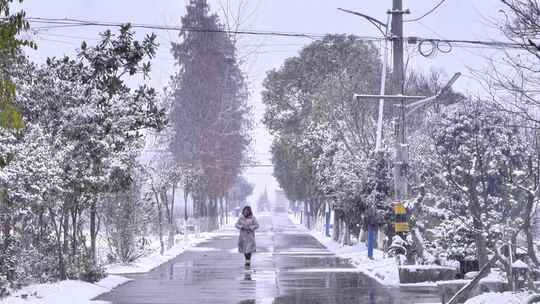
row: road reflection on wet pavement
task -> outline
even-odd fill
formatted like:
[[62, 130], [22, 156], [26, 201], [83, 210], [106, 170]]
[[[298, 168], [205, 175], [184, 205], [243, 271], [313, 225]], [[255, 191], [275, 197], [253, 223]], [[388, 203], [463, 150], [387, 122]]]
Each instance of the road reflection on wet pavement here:
[[329, 252], [315, 239], [293, 225], [288, 219], [286, 214], [258, 216], [261, 227], [257, 234], [257, 252], [254, 256], [252, 268], [246, 270], [243, 265], [243, 256], [236, 252], [237, 232], [232, 228], [221, 233], [215, 238], [189, 250], [167, 263], [146, 274], [128, 276], [134, 280], [106, 294], [96, 299], [117, 304], [178, 304], [182, 303], [257, 304], [345, 304], [353, 303], [384, 304], [434, 303], [440, 301], [435, 293], [429, 290], [417, 293], [383, 287], [374, 280], [359, 272], [346, 260], [338, 258]]

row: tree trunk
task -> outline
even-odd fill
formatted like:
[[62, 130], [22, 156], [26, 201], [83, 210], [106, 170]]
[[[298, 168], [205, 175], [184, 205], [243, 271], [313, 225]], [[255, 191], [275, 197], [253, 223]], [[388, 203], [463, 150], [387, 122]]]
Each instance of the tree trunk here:
[[173, 184], [172, 189], [172, 195], [170, 209], [168, 221], [169, 227], [169, 233], [168, 248], [172, 248], [174, 246], [175, 242], [174, 237], [175, 239], [176, 229], [176, 224], [174, 218], [174, 213], [175, 195], [176, 185]]
[[304, 215], [307, 229], [311, 229], [311, 224], [310, 217], [308, 211], [308, 203], [306, 202], [304, 202]]
[[304, 219], [304, 212], [302, 211], [300, 211], [300, 225], [304, 224], [305, 220]]
[[188, 216], [188, 200], [189, 194], [184, 188], [184, 219], [187, 226]]
[[229, 216], [229, 198], [227, 194], [225, 197], [225, 224], [228, 224], [229, 220], [228, 218]]
[[10, 244], [11, 232], [11, 220], [9, 215], [7, 214], [5, 214], [3, 218], [4, 220], [3, 225], [2, 223], [2, 228], [4, 236], [4, 242], [3, 240], [4, 246], [4, 250], [6, 250]]
[[424, 256], [424, 242], [418, 227], [414, 227], [411, 232], [412, 237], [414, 244], [415, 252], [416, 256], [423, 260]]
[[[480, 267], [482, 267], [487, 264], [488, 260], [487, 259], [487, 247], [486, 240], [482, 232], [480, 231], [479, 231], [475, 233], [475, 237], [477, 248], [477, 255], [479, 266]], [[478, 229], [476, 224], [474, 229]]]
[[163, 231], [163, 219], [162, 208], [161, 203], [158, 202], [157, 204], [158, 210], [158, 231], [160, 243], [160, 254], [163, 255], [165, 250], [164, 238]]
[[534, 244], [534, 237], [531, 230], [529, 229], [528, 229], [524, 232], [526, 233], [527, 243], [527, 252], [529, 257], [533, 263], [537, 266], [540, 264], [536, 255], [536, 250]]
[[211, 231], [216, 230], [219, 224], [218, 207], [218, 200], [216, 197], [213, 201], [212, 208], [212, 218], [213, 218], [212, 222], [212, 226]]
[[225, 223], [224, 203], [224, 201], [223, 196], [221, 196], [219, 200], [220, 208], [220, 224], [222, 227]]
[[351, 245], [351, 237], [349, 220], [344, 220], [344, 232], [343, 245]]
[[339, 220], [338, 212], [334, 211], [333, 227], [332, 232], [332, 239], [337, 242], [338, 241], [340, 237], [340, 233]]
[[72, 246], [71, 254], [71, 258], [74, 259], [77, 255], [77, 216], [78, 212], [76, 207], [73, 207], [71, 211], [72, 227], [72, 241], [71, 248]]
[[93, 263], [96, 263], [96, 256], [97, 250], [96, 246], [97, 232], [98, 234], [97, 227], [97, 212], [96, 201], [92, 200], [90, 208], [90, 236], [91, 240], [90, 255]]
[[153, 191], [155, 197], [158, 214], [158, 231], [160, 243], [160, 254], [163, 255], [165, 250], [164, 238], [163, 233], [163, 219], [162, 208], [160, 200], [159, 195], [156, 189], [152, 185], [152, 193]]
[[341, 244], [343, 244], [344, 239], [346, 232], [343, 224], [344, 222], [344, 221], [343, 217], [340, 217], [338, 224], [340, 231], [340, 237], [338, 241]]
[[67, 253], [69, 249], [69, 218], [67, 210], [68, 209], [64, 206], [62, 210], [62, 215], [61, 219], [62, 219], [63, 240], [62, 251], [65, 253]]
[[218, 199], [216, 198], [212, 200], [211, 213], [212, 213], [211, 216], [212, 221], [211, 222], [211, 227], [210, 231], [216, 230], [218, 226]]
[[532, 195], [528, 195], [527, 202], [526, 211], [525, 209], [526, 215], [524, 221], [523, 227], [526, 235], [527, 245], [527, 251], [528, 255], [533, 263], [538, 267], [539, 263], [537, 256], [534, 244], [534, 237], [532, 231], [533, 227], [531, 219], [535, 215], [533, 214], [534, 196]]
[[47, 228], [44, 220], [45, 208], [45, 206], [41, 206], [40, 210], [39, 211], [39, 223], [38, 221], [39, 229], [39, 235], [35, 243], [33, 244], [37, 247], [40, 247], [43, 241], [45, 235], [46, 229]]
[[58, 261], [58, 274], [60, 280], [67, 280], [66, 269], [63, 254], [62, 233], [61, 228], [64, 222], [63, 218], [61, 217], [59, 222], [57, 223], [56, 217], [54, 212], [53, 212], [52, 208], [49, 208], [49, 212], [55, 233], [56, 237], [56, 243], [57, 251], [56, 253]]
[[474, 234], [475, 236], [475, 241], [477, 249], [477, 258], [479, 263], [479, 267], [481, 268], [488, 263], [487, 250], [487, 244], [484, 234], [483, 236], [484, 229], [483, 224], [480, 219], [481, 217], [480, 205], [478, 201], [478, 197], [476, 193], [476, 188], [470, 188], [471, 214], [473, 218], [473, 226], [475, 230]]
[[168, 200], [167, 192], [167, 188], [161, 188], [159, 194], [160, 199], [161, 197], [161, 205], [165, 207], [165, 223], [168, 237], [167, 238], [167, 249], [169, 249], [172, 247], [171, 236], [171, 220], [170, 222], [171, 216], [171, 211]]

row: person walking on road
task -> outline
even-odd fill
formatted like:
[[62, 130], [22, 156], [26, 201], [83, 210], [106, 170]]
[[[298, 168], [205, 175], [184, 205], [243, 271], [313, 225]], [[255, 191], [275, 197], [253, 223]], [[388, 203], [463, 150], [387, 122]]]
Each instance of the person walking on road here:
[[245, 258], [245, 266], [250, 268], [251, 264], [251, 256], [256, 250], [255, 234], [255, 230], [259, 228], [259, 224], [253, 214], [252, 210], [250, 206], [245, 206], [235, 226], [240, 232], [238, 244], [238, 248], [239, 252], [244, 254]]

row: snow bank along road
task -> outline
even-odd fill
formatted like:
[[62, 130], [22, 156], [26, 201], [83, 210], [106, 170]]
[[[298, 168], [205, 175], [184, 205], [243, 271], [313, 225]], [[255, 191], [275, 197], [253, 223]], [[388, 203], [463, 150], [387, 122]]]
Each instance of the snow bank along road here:
[[173, 304], [186, 303], [253, 304], [257, 303], [290, 304], [321, 304], [378, 303], [387, 304], [430, 303], [439, 302], [437, 295], [426, 292], [409, 292], [395, 288], [386, 288], [351, 266], [348, 261], [337, 257], [325, 249], [315, 238], [293, 225], [284, 213], [258, 216], [261, 227], [257, 234], [258, 253], [254, 256], [252, 269], [248, 270], [244, 269], [242, 256], [236, 252], [237, 232], [231, 229], [210, 240], [204, 242], [148, 273], [128, 276], [133, 280], [98, 298], [97, 300], [120, 304]]

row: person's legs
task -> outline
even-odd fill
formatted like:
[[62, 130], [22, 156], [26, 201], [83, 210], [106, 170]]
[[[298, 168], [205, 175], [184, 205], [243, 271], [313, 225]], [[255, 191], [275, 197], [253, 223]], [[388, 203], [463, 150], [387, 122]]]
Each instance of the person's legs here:
[[251, 255], [253, 254], [249, 253], [246, 253], [244, 254], [246, 261], [246, 263], [245, 261], [246, 266], [250, 266]]

